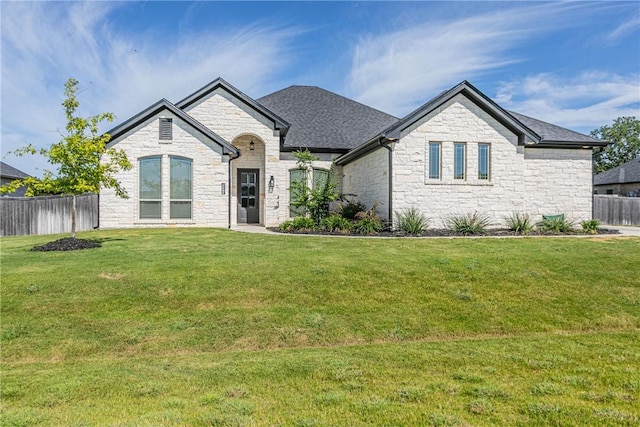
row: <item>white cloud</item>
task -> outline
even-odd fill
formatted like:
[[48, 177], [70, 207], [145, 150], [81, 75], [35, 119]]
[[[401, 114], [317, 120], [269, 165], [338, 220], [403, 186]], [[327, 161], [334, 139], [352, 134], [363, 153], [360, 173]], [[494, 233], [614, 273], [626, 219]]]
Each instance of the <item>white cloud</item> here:
[[587, 132], [606, 124], [610, 124], [616, 118], [622, 116], [640, 116], [640, 74], [622, 75], [593, 71], [569, 78], [564, 78], [549, 74], [539, 74], [499, 84], [495, 100], [502, 106], [517, 112], [583, 132]]
[[398, 115], [404, 115], [424, 102], [439, 91], [448, 88], [465, 79], [470, 80], [527, 59], [527, 53], [523, 46], [528, 39], [543, 34], [547, 34], [557, 28], [566, 28], [579, 22], [582, 4], [570, 3], [546, 3], [526, 6], [504, 4], [504, 9], [456, 20], [444, 21], [427, 20], [421, 24], [380, 35], [372, 35], [359, 41], [355, 49], [350, 78], [350, 93], [359, 101]]
[[634, 33], [640, 30], [640, 10], [638, 10], [635, 15], [621, 24], [608, 34], [607, 38], [611, 41], [615, 41]]
[[[126, 3], [98, 2], [54, 2], [3, 2], [1, 19], [2, 57], [2, 154], [32, 142], [36, 146], [46, 146], [60, 139], [57, 129], [64, 127], [65, 123], [61, 102], [63, 98], [64, 83], [71, 76], [81, 82], [79, 97], [82, 115], [91, 115], [107, 111], [114, 112], [120, 120], [124, 120], [161, 98], [177, 101], [220, 75], [248, 93], [260, 92], [290, 59], [288, 48], [299, 30], [274, 27], [264, 21], [222, 31], [218, 27], [190, 34], [185, 23], [176, 38], [159, 37], [156, 29], [135, 33], [119, 31], [113, 15], [122, 7], [128, 7]], [[10, 156], [4, 160], [28, 173], [39, 175], [38, 169], [47, 168], [42, 158], [15, 158]], [[113, 124], [106, 124], [102, 130], [106, 130]]]

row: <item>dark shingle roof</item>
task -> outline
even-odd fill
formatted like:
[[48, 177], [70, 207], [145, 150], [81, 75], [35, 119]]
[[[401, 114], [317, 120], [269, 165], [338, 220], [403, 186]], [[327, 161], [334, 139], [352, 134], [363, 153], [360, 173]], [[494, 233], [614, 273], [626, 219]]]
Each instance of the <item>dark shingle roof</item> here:
[[291, 125], [284, 142], [284, 148], [297, 148], [304, 147], [326, 149], [349, 150], [370, 139], [392, 124], [399, 120], [395, 117], [357, 102], [315, 86], [291, 86], [284, 89], [258, 99], [258, 102], [288, 121]]
[[507, 112], [530, 129], [539, 135], [541, 143], [550, 142], [588, 143], [586, 144], [599, 143], [602, 145], [605, 141], [555, 125], [527, 116], [515, 112], [509, 111]]
[[594, 185], [598, 185], [619, 184], [640, 182], [640, 157], [596, 175], [594, 178]]
[[20, 179], [29, 177], [29, 175], [3, 162], [0, 162], [0, 174], [3, 178]]

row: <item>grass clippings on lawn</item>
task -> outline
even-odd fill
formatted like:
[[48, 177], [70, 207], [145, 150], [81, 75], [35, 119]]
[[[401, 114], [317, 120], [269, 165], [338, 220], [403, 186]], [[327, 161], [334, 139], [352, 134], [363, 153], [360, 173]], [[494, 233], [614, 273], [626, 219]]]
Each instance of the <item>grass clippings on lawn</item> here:
[[640, 418], [640, 352], [640, 279], [634, 273], [640, 263], [640, 238], [585, 239], [335, 239], [246, 234], [213, 229], [178, 229], [170, 230], [129, 230], [82, 233], [103, 245], [91, 251], [30, 253], [30, 247], [51, 240], [51, 236], [2, 238], [2, 316], [2, 425], [571, 425], [634, 425]]

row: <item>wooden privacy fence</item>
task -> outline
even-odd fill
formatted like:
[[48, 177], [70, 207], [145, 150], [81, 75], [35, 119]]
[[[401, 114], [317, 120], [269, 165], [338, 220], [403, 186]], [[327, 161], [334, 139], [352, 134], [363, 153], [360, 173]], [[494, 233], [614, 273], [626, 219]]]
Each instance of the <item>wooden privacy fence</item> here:
[[[69, 233], [71, 229], [72, 196], [45, 196], [43, 197], [0, 197], [0, 218], [1, 222], [0, 231], [0, 236], [35, 235]], [[91, 230], [98, 227], [99, 212], [98, 207], [98, 195], [94, 194], [77, 196], [76, 202], [77, 216], [76, 231]]]
[[594, 195], [593, 208], [593, 214], [594, 218], [599, 220], [602, 224], [617, 225], [640, 225], [640, 197], [621, 197], [609, 195]]

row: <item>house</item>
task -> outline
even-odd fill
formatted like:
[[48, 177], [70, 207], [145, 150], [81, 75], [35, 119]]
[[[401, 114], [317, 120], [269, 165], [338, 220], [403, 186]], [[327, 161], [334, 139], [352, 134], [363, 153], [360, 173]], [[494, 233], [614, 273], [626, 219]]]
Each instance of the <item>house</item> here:
[[415, 206], [434, 222], [454, 214], [477, 212], [489, 215], [498, 223], [512, 212], [527, 212], [537, 219], [543, 215], [561, 213], [576, 219], [590, 219], [592, 208], [592, 148], [607, 145], [603, 141], [519, 114], [506, 111], [466, 81], [442, 93], [401, 119], [317, 87], [292, 86], [258, 99], [253, 99], [219, 77], [175, 104], [163, 99], [112, 129], [108, 146], [125, 150], [135, 168], [116, 175], [130, 195], [130, 199], [118, 199], [110, 188], [100, 194], [101, 227], [198, 226], [226, 227], [244, 223], [275, 226], [295, 215], [290, 206], [290, 182], [301, 177], [293, 152], [306, 147], [317, 156], [311, 177], [324, 177], [334, 163], [342, 193], [353, 195], [368, 207], [377, 202], [380, 217], [392, 221], [395, 213]]
[[594, 194], [611, 194], [632, 197], [640, 197], [640, 157], [635, 159], [594, 176]]
[[[12, 181], [29, 177], [29, 175], [5, 163], [0, 161], [0, 187], [11, 183]], [[25, 197], [26, 187], [19, 187], [15, 192], [2, 195], [8, 197]]]

